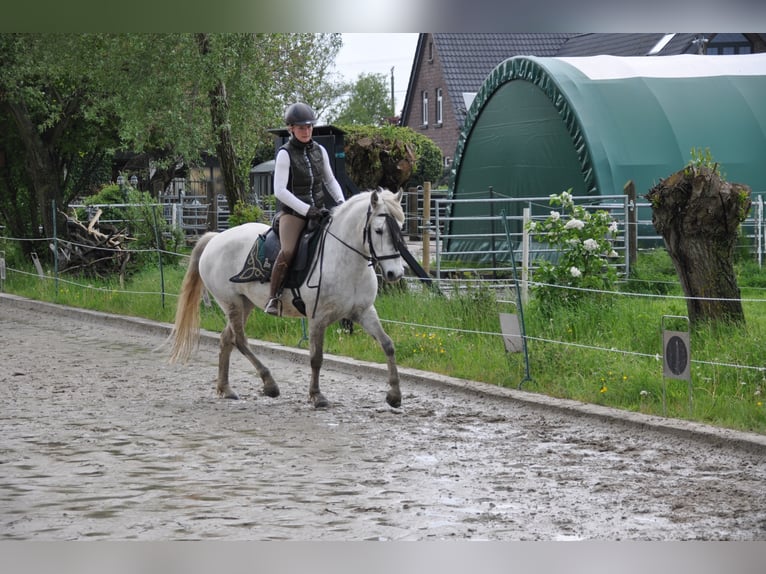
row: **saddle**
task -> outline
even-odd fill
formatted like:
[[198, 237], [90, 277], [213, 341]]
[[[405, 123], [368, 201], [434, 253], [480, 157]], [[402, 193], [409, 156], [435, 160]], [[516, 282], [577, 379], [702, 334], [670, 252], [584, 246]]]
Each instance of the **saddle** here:
[[[257, 237], [247, 256], [240, 272], [228, 279], [232, 282], [241, 283], [256, 281], [263, 283], [269, 282], [274, 264], [281, 247], [278, 233], [272, 227]], [[307, 226], [299, 239], [295, 255], [285, 278], [283, 288], [296, 289], [302, 285], [308, 275], [313, 257], [322, 234], [322, 229], [327, 225], [329, 217], [317, 223], [310, 222]]]

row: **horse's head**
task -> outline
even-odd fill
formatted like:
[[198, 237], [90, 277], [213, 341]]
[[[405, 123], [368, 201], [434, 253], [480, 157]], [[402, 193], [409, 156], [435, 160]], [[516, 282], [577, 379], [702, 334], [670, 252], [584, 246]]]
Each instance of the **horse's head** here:
[[404, 222], [404, 212], [401, 206], [402, 190], [394, 193], [386, 189], [379, 188], [370, 192], [370, 206], [368, 211], [369, 215], [365, 232], [371, 257], [379, 266], [384, 280], [388, 282], [396, 282], [404, 276], [404, 268], [401, 256], [402, 247], [406, 248], [401, 229]]

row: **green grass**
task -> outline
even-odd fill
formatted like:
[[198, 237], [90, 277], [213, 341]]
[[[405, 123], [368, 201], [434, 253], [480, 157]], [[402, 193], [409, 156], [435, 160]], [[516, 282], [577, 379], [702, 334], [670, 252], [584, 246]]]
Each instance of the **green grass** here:
[[[723, 324], [695, 326], [691, 333], [693, 406], [689, 412], [686, 380], [663, 379], [661, 331], [663, 315], [687, 315], [684, 300], [644, 296], [648, 294], [681, 295], [675, 274], [666, 254], [661, 250], [640, 255], [634, 278], [620, 289], [640, 296], [610, 295], [580, 304], [576, 309], [537, 309], [533, 300], [524, 310], [531, 380], [523, 382], [523, 390], [650, 414], [663, 415], [662, 393], [666, 387], [666, 415], [671, 417], [696, 420], [717, 426], [766, 433], [766, 410], [761, 392], [766, 391], [763, 348], [766, 341], [766, 302], [744, 302], [746, 324], [738, 326]], [[416, 286], [383, 289], [376, 304], [386, 329], [395, 342], [399, 365], [502, 386], [516, 387], [525, 379], [526, 369], [523, 353], [507, 354], [501, 337], [498, 312], [514, 313], [515, 293], [497, 293], [467, 284], [460, 295], [444, 297]], [[41, 281], [33, 271], [23, 276], [9, 269], [3, 290], [27, 297], [167, 322], [173, 322], [176, 298], [185, 269], [179, 264], [164, 267], [165, 306], [159, 293], [160, 279], [158, 268], [150, 266], [129, 278], [123, 290], [117, 282], [60, 278], [57, 290], [53, 279]], [[357, 327], [351, 335], [336, 324], [327, 331], [325, 352], [382, 363], [385, 359], [377, 344]], [[295, 347], [303, 339], [303, 326], [299, 319], [277, 319], [256, 312], [247, 325], [247, 336]], [[764, 272], [746, 261], [736, 266], [743, 299], [764, 300]], [[202, 308], [202, 328], [220, 332], [226, 321], [216, 305]], [[685, 323], [669, 321], [668, 328], [686, 330]]]

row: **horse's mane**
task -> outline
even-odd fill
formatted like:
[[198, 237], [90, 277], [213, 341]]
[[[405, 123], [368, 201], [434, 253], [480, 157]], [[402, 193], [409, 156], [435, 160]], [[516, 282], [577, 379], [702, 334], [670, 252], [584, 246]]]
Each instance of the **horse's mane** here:
[[347, 200], [337, 208], [338, 212], [347, 210], [360, 203], [368, 204], [370, 200], [370, 196], [373, 192], [377, 192], [381, 200], [385, 203], [387, 212], [392, 216], [401, 224], [404, 222], [405, 217], [403, 209], [400, 202], [397, 198], [396, 194], [387, 189], [379, 188], [376, 190], [368, 190], [360, 192]]

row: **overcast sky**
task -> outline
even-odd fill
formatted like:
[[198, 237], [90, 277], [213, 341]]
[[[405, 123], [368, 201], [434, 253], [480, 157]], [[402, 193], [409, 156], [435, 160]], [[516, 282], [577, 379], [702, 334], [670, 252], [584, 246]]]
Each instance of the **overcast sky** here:
[[343, 33], [343, 45], [336, 59], [336, 70], [347, 81], [355, 81], [361, 73], [369, 73], [384, 74], [390, 83], [391, 68], [394, 67], [394, 82], [395, 114], [400, 114], [403, 106], [419, 34], [415, 33]]

